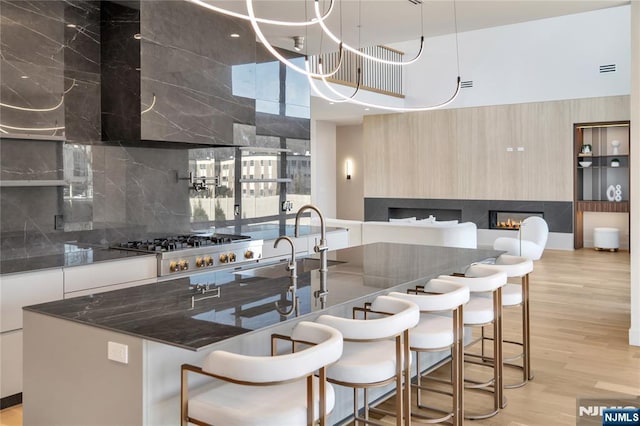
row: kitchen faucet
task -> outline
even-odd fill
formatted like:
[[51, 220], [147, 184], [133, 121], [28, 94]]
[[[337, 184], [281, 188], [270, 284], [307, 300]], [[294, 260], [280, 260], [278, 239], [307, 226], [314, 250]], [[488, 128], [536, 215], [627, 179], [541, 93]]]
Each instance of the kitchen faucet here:
[[297, 274], [296, 269], [295, 246], [293, 240], [287, 236], [279, 236], [274, 243], [274, 248], [276, 248], [281, 240], [286, 240], [291, 246], [291, 258], [287, 266], [287, 270], [291, 272], [290, 277], [290, 285], [286, 293], [291, 293], [291, 308], [281, 308], [278, 302], [275, 302], [277, 311], [282, 315], [286, 317], [290, 316], [295, 310], [295, 316], [299, 316], [299, 299], [296, 294], [297, 290]]
[[307, 210], [312, 210], [316, 212], [320, 218], [321, 232], [320, 241], [314, 247], [314, 252], [319, 253], [321, 262], [320, 273], [320, 290], [315, 292], [314, 295], [324, 302], [325, 298], [328, 293], [327, 284], [327, 257], [328, 247], [326, 239], [326, 230], [325, 219], [322, 213], [318, 207], [312, 204], [308, 204], [301, 207], [296, 214], [295, 223], [295, 237], [299, 237], [299, 220], [302, 213]]

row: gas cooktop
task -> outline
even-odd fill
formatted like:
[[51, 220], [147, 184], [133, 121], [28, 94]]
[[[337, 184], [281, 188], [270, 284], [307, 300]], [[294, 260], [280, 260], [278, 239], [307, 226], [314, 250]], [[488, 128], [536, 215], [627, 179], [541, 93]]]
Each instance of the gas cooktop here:
[[250, 240], [249, 236], [225, 234], [213, 234], [209, 235], [197, 234], [190, 234], [186, 235], [166, 236], [152, 239], [129, 241], [113, 245], [111, 248], [127, 250], [131, 250], [154, 253], [161, 252], [166, 252], [179, 250], [228, 244], [239, 241]]
[[158, 260], [158, 277], [182, 275], [198, 272], [203, 272], [214, 269], [228, 268], [251, 262], [257, 262], [262, 256], [262, 250], [263, 240], [255, 240], [248, 236], [216, 233], [212, 234], [194, 234], [170, 236], [132, 241], [111, 245], [112, 249], [135, 251], [145, 253], [155, 253]]

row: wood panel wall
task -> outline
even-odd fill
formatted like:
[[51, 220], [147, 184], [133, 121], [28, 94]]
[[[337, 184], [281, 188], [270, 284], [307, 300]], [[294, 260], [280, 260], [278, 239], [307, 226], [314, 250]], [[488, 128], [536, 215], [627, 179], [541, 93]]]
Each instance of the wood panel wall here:
[[607, 97], [467, 108], [387, 115], [365, 116], [363, 123], [364, 159], [364, 197], [378, 197], [561, 201], [573, 201], [573, 123], [595, 121], [628, 120], [630, 115], [629, 96]]

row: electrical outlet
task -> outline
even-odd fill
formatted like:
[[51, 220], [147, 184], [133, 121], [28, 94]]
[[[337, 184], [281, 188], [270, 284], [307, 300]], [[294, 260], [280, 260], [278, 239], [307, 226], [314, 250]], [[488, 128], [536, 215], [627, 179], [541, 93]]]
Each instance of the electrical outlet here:
[[288, 212], [292, 210], [293, 208], [293, 202], [289, 200], [287, 200], [282, 202], [281, 209], [284, 212]]
[[236, 204], [234, 206], [234, 215], [236, 216], [240, 215], [240, 205]]
[[108, 343], [108, 359], [119, 363], [128, 364], [128, 345], [123, 344], [110, 341]]
[[58, 215], [54, 215], [54, 230], [64, 230], [64, 220], [63, 215], [59, 214]]
[[525, 150], [525, 148], [523, 147], [517, 147], [517, 151], [520, 152], [524, 152]]
[[512, 152], [514, 151], [513, 147], [507, 147], [506, 150], [508, 152]]

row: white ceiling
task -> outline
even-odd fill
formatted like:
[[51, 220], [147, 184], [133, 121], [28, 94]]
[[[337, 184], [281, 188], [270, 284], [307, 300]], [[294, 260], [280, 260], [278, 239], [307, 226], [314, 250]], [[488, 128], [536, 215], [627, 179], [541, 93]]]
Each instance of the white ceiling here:
[[[326, 21], [330, 29], [343, 40], [355, 47], [416, 40], [416, 53], [419, 46], [419, 39], [423, 32], [426, 37], [455, 33], [455, 15], [459, 32], [467, 31], [589, 11], [628, 4], [628, 0], [459, 0], [455, 3], [451, 0], [424, 0], [422, 5], [414, 5], [408, 0], [335, 0], [334, 11]], [[321, 30], [317, 25], [310, 27], [287, 27], [263, 24], [261, 28], [271, 43], [282, 48], [293, 50], [293, 36], [305, 36], [305, 48], [302, 53], [314, 54], [323, 51], [337, 50], [337, 46], [326, 37], [320, 38]], [[256, 17], [300, 21], [314, 18], [314, 0], [253, 0]], [[352, 104], [331, 105], [318, 98], [312, 96], [312, 109], [314, 118], [334, 121], [338, 123], [352, 123], [361, 120], [363, 108]], [[205, 0], [214, 5], [246, 14], [246, 0]], [[330, 0], [319, 0], [326, 9]]]

